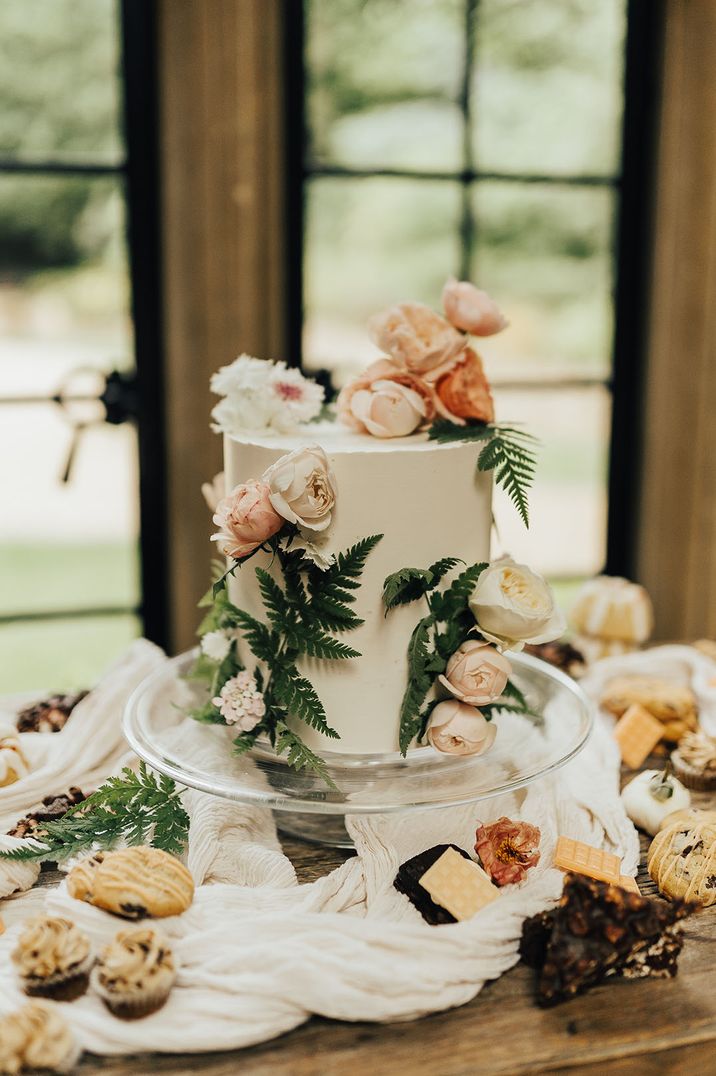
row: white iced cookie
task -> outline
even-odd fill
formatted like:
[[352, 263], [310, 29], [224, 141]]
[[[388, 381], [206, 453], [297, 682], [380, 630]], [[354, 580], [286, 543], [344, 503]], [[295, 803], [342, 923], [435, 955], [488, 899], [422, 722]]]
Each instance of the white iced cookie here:
[[27, 775], [30, 769], [28, 761], [21, 748], [19, 737], [15, 729], [8, 726], [0, 726], [0, 788], [11, 785]]
[[634, 824], [652, 836], [656, 834], [667, 816], [688, 807], [691, 799], [689, 791], [672, 775], [656, 770], [646, 770], [637, 775], [622, 791], [621, 798], [627, 814]]

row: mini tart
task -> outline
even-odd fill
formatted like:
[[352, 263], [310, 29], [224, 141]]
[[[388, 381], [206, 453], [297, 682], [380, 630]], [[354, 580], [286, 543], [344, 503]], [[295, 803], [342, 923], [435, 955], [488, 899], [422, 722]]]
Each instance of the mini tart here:
[[163, 851], [147, 846], [135, 846], [115, 851], [103, 852], [84, 860], [71, 870], [67, 880], [67, 888], [70, 895], [114, 914], [129, 919], [176, 916], [184, 912], [192, 903], [194, 892], [193, 878], [185, 866], [175, 857]]
[[684, 785], [694, 790], [709, 791], [716, 789], [716, 740], [699, 731], [687, 732], [681, 739], [677, 748], [671, 755], [672, 766], [675, 774]]
[[35, 1001], [26, 1003], [23, 1007], [0, 1020], [0, 1073], [17, 1073], [27, 1070], [37, 1070], [68, 1073], [74, 1068], [81, 1051], [70, 1029], [56, 1007], [46, 1002]]
[[163, 1006], [176, 979], [176, 967], [171, 950], [157, 932], [148, 928], [138, 928], [119, 933], [113, 942], [104, 949], [92, 974], [92, 986], [112, 1013], [122, 1019], [138, 1019], [153, 1013]]
[[26, 994], [66, 1001], [73, 1000], [86, 992], [94, 957], [89, 940], [76, 926], [66, 919], [43, 916], [27, 921], [12, 956], [12, 960], [20, 977]]

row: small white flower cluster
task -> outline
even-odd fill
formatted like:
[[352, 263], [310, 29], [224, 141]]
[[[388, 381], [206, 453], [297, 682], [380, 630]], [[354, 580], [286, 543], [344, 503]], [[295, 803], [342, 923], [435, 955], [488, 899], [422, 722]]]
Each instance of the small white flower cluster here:
[[252, 731], [265, 714], [266, 710], [263, 694], [259, 691], [254, 677], [247, 670], [242, 670], [224, 684], [218, 696], [211, 699], [229, 725], [237, 725], [241, 731]]
[[202, 653], [212, 660], [217, 662], [221, 662], [228, 656], [232, 642], [235, 637], [233, 632], [223, 629], [208, 632], [202, 636], [200, 647]]
[[283, 433], [292, 432], [297, 426], [312, 421], [320, 412], [324, 397], [324, 389], [312, 380], [305, 378], [297, 368], [288, 368], [283, 361], [262, 360], [243, 354], [230, 365], [221, 368], [211, 379], [211, 390], [224, 398], [212, 410], [213, 431], [237, 436], [245, 431], [268, 429]]

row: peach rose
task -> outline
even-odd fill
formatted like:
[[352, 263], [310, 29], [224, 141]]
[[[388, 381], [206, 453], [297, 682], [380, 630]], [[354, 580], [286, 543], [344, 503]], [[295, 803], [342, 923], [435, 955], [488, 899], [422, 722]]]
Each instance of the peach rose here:
[[337, 401], [338, 417], [346, 424], [362, 432], [366, 432], [378, 437], [406, 436], [433, 419], [435, 413], [434, 394], [430, 386], [392, 361], [386, 359], [375, 362], [361, 376], [342, 389]]
[[426, 735], [430, 745], [440, 752], [458, 755], [477, 755], [486, 752], [492, 745], [496, 736], [496, 727], [487, 721], [478, 709], [456, 700], [448, 700], [438, 704], [432, 712]]
[[459, 421], [469, 419], [490, 422], [494, 421], [494, 404], [489, 384], [484, 372], [482, 362], [477, 353], [468, 347], [464, 349], [463, 353], [456, 365], [449, 371], [441, 376], [435, 386], [437, 398], [436, 407], [444, 417]]
[[489, 336], [502, 331], [508, 324], [497, 305], [486, 292], [477, 288], [469, 282], [459, 282], [454, 278], [450, 278], [445, 284], [442, 295], [443, 308], [448, 321], [457, 329], [476, 336]]
[[271, 504], [269, 486], [265, 483], [251, 479], [233, 489], [217, 506], [213, 521], [220, 529], [211, 539], [223, 554], [238, 560], [255, 551], [261, 544], [280, 530], [284, 521]]
[[370, 318], [368, 325], [372, 340], [395, 361], [411, 372], [431, 380], [448, 370], [465, 345], [465, 337], [441, 316], [423, 304], [407, 302], [393, 307]]
[[486, 705], [494, 701], [502, 695], [511, 671], [511, 666], [508, 660], [492, 646], [474, 638], [462, 644], [449, 660], [444, 674], [438, 678], [442, 685], [457, 699], [474, 706]]

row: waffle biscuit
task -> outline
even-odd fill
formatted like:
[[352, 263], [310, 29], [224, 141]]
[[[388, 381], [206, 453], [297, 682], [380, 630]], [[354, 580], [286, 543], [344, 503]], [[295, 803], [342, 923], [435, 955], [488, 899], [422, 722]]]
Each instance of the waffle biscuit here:
[[618, 722], [614, 730], [614, 736], [619, 746], [623, 761], [630, 769], [638, 769], [662, 738], [663, 726], [641, 705], [633, 703]]
[[471, 860], [466, 860], [454, 849], [448, 848], [420, 879], [419, 883], [429, 894], [433, 901], [446, 909], [456, 920], [461, 921], [471, 918], [482, 908], [498, 898], [498, 891], [481, 868]]
[[614, 854], [565, 836], [559, 836], [554, 855], [554, 866], [566, 872], [572, 872], [614, 884], [620, 884], [621, 872], [621, 859]]
[[695, 696], [687, 686], [665, 679], [655, 677], [621, 676], [608, 683], [601, 699], [602, 707], [619, 719], [636, 702], [662, 723], [662, 738], [669, 743], [677, 743], [684, 733], [697, 727], [697, 709]]

